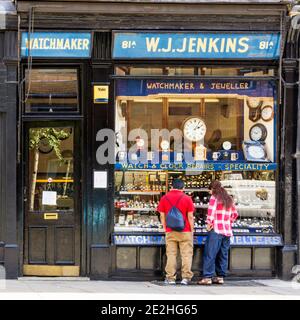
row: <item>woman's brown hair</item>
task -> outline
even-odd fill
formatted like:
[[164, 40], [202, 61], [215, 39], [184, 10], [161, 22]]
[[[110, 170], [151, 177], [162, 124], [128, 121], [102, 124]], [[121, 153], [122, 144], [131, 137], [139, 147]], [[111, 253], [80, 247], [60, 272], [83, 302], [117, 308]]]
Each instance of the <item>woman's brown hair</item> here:
[[217, 181], [214, 181], [210, 184], [209, 189], [212, 190], [212, 194], [218, 201], [219, 202], [223, 204], [228, 211], [233, 205], [233, 200], [232, 198], [222, 186], [220, 182], [216, 180]]

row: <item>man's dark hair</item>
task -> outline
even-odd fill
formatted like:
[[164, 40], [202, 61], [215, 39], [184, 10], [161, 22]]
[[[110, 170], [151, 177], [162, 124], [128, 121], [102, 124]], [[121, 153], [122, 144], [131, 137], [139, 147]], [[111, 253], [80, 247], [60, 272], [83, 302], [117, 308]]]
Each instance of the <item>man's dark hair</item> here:
[[172, 183], [172, 187], [175, 189], [183, 189], [184, 187], [184, 182], [180, 179], [174, 179]]

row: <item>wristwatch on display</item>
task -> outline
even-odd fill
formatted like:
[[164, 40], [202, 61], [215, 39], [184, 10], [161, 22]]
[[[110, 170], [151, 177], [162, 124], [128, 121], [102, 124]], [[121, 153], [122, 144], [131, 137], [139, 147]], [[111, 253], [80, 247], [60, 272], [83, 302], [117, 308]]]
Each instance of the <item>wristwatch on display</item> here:
[[247, 161], [262, 162], [270, 162], [267, 155], [266, 146], [264, 142], [256, 141], [244, 141], [243, 144], [243, 149], [245, 158]]

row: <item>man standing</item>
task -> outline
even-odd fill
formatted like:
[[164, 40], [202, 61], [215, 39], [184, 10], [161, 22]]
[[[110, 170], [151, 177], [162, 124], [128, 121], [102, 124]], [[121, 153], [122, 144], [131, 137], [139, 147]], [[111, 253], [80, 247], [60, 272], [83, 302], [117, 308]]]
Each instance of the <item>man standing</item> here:
[[[181, 284], [186, 285], [190, 282], [193, 276], [192, 268], [193, 250], [193, 243], [194, 221], [193, 216], [195, 208], [191, 198], [183, 193], [184, 183], [181, 179], [174, 179], [173, 182], [171, 191], [161, 198], [157, 211], [160, 212], [161, 222], [163, 226], [166, 236], [165, 235], [167, 261], [165, 270], [166, 274], [165, 284], [176, 284], [177, 258], [177, 250], [179, 245], [179, 247], [182, 263], [181, 271], [182, 279]], [[181, 231], [175, 231], [166, 226], [166, 217], [168, 213], [174, 206], [180, 211], [183, 216], [184, 222], [184, 229]]]

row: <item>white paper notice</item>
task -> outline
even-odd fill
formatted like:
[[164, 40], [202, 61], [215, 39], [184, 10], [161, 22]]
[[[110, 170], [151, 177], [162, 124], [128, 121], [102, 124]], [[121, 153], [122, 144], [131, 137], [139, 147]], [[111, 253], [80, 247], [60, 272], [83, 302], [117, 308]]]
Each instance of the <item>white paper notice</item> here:
[[94, 174], [94, 188], [107, 188], [107, 171], [95, 171]]
[[49, 205], [56, 206], [57, 204], [57, 192], [53, 191], [43, 191], [42, 196], [42, 205]]

